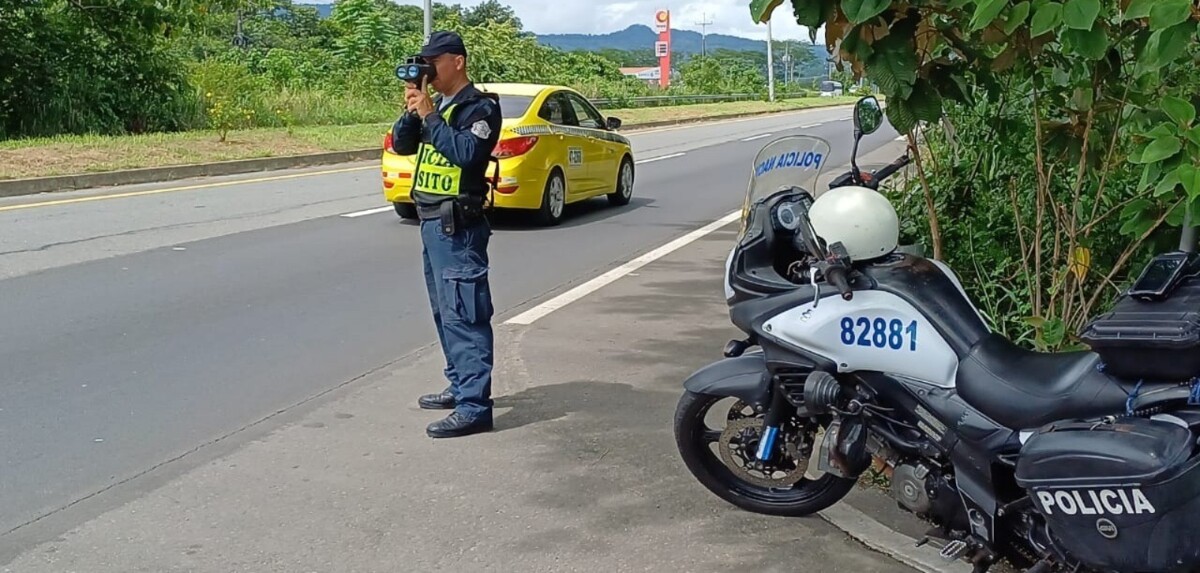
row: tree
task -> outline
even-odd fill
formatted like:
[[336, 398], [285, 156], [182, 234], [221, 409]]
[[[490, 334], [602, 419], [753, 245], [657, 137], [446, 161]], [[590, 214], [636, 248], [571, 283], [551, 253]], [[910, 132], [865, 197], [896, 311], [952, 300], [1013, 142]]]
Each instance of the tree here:
[[375, 0], [338, 0], [332, 11], [331, 20], [338, 29], [339, 36], [335, 43], [335, 54], [353, 68], [370, 61], [381, 61], [389, 56], [389, 46], [396, 36], [395, 30], [388, 26], [388, 17]]
[[736, 58], [721, 58], [712, 56], [694, 55], [680, 65], [680, 81], [689, 92], [713, 94], [724, 93], [760, 93], [765, 87], [765, 72], [747, 60]]
[[[633, 49], [625, 49], [604, 48], [593, 52], [607, 59], [617, 63], [620, 67], [650, 67], [658, 65], [658, 59], [654, 52], [653, 48]], [[589, 50], [576, 50], [582, 52], [589, 52]]]
[[[806, 75], [805, 70], [811, 71], [814, 64], [819, 64], [812, 48], [812, 44], [802, 42], [777, 40], [772, 42], [773, 55], [775, 56], [776, 77], [784, 81], [791, 82]], [[785, 55], [790, 58], [790, 62], [784, 62]], [[765, 68], [765, 52], [764, 54], [764, 70]]]
[[174, 128], [180, 113], [189, 105], [187, 83], [170, 52], [170, 40], [188, 27], [196, 7], [186, 10], [154, 0], [0, 0], [0, 94], [0, 137], [16, 135], [47, 135], [105, 130], [141, 131]]
[[462, 19], [464, 24], [470, 26], [481, 26], [489, 22], [508, 23], [518, 30], [523, 30], [523, 25], [511, 7], [500, 3], [498, 0], [486, 0], [475, 6], [462, 11]]

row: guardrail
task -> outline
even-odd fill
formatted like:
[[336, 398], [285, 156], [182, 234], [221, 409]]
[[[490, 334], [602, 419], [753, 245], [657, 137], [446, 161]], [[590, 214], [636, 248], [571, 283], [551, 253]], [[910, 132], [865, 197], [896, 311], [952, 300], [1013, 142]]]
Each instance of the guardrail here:
[[[728, 102], [762, 100], [766, 98], [765, 94], [752, 94], [707, 94], [685, 95], [655, 96], [644, 96], [625, 98], [595, 98], [588, 100], [598, 108], [603, 109], [617, 107], [655, 107], [702, 103], [724, 103]], [[786, 99], [807, 96], [814, 96], [818, 94], [810, 89], [802, 92], [788, 93], [776, 92], [776, 99]]]

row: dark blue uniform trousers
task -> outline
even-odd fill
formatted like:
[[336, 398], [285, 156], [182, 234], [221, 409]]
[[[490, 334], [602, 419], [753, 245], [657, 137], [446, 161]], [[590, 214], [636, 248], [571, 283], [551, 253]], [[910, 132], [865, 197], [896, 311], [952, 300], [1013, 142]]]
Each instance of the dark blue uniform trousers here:
[[492, 230], [486, 220], [469, 226], [459, 226], [454, 235], [448, 236], [443, 233], [438, 219], [421, 221], [424, 268], [427, 288], [439, 339], [447, 364], [444, 371], [455, 399], [457, 411], [472, 420], [491, 418], [493, 406], [491, 394], [494, 349], [491, 319], [494, 311], [488, 278], [489, 263], [487, 249]]

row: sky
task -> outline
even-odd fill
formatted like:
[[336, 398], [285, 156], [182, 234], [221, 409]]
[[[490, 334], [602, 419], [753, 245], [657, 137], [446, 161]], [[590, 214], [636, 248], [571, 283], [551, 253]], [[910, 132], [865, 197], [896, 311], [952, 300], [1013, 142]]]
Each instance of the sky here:
[[[726, 34], [765, 41], [767, 33], [766, 25], [755, 25], [751, 20], [748, 0], [713, 0], [701, 1], [679, 0], [500, 0], [512, 7], [526, 29], [538, 34], [578, 33], [589, 34], [602, 34], [621, 30], [631, 25], [640, 24], [653, 27], [655, 12], [660, 9], [670, 10], [673, 29], [701, 31], [698, 21], [712, 22], [707, 28], [708, 33]], [[796, 23], [788, 2], [784, 2], [773, 14], [771, 29], [773, 39], [808, 40], [808, 30]], [[457, 3], [465, 7], [474, 6], [483, 0], [440, 0], [450, 4]], [[400, 4], [422, 6], [422, 0], [396, 0]], [[824, 38], [818, 35], [817, 42], [823, 44]]]

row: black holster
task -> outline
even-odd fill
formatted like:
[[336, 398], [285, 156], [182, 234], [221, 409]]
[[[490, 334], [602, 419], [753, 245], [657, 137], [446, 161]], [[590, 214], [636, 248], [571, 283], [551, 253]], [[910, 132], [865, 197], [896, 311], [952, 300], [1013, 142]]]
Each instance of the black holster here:
[[481, 197], [467, 194], [461, 194], [453, 199], [442, 201], [439, 207], [440, 222], [443, 233], [448, 236], [453, 236], [458, 228], [471, 226], [484, 219], [483, 201]]
[[443, 201], [439, 204], [440, 223], [443, 234], [450, 236], [454, 235], [456, 231], [458, 221], [458, 217], [456, 205], [457, 201], [452, 199]]

